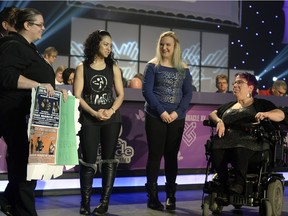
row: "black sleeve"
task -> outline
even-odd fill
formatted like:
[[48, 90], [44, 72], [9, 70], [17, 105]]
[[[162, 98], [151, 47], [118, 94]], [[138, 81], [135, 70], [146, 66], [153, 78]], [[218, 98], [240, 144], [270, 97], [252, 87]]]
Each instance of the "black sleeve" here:
[[254, 101], [254, 105], [257, 112], [265, 112], [270, 111], [277, 108], [275, 104], [270, 101], [269, 101], [265, 99], [261, 99], [255, 98]]
[[27, 59], [20, 53], [24, 53], [23, 52], [21, 48], [22, 47], [20, 43], [16, 41], [8, 41], [3, 44], [2, 45], [0, 49], [0, 87], [4, 89], [16, 89], [17, 87], [19, 76], [25, 71], [27, 64]]

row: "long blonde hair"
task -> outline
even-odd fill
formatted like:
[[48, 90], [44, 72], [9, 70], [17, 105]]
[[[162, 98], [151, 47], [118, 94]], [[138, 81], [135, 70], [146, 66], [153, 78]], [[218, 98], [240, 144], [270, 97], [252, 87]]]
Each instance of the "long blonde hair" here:
[[156, 66], [159, 66], [162, 59], [162, 56], [160, 52], [160, 45], [162, 38], [167, 37], [172, 37], [174, 40], [174, 50], [172, 58], [172, 65], [180, 72], [184, 74], [185, 74], [184, 71], [182, 56], [181, 51], [180, 44], [175, 32], [171, 31], [166, 31], [161, 34], [158, 40], [157, 46], [156, 49]]

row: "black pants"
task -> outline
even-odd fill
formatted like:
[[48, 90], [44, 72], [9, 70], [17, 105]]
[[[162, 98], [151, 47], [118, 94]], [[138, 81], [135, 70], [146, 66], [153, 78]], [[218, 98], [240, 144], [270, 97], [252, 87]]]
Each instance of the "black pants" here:
[[104, 160], [110, 159], [114, 159], [120, 130], [121, 126], [121, 123], [110, 123], [112, 124], [101, 125], [103, 126], [88, 125], [84, 125], [81, 127], [80, 142], [81, 151], [82, 155], [82, 159], [85, 163], [94, 164], [96, 163], [98, 149], [100, 143], [101, 147], [101, 159]]
[[177, 120], [169, 124], [162, 122], [160, 119], [152, 117], [146, 114], [145, 121], [145, 127], [148, 145], [148, 158], [146, 166], [147, 183], [157, 183], [160, 167], [162, 156], [164, 156], [165, 174], [166, 182], [171, 183], [175, 183], [178, 171], [178, 159], [177, 157], [181, 142], [185, 124], [185, 119]]
[[257, 152], [244, 148], [231, 148], [227, 149], [218, 149], [212, 150], [212, 154], [211, 160], [212, 158], [212, 164], [216, 171], [218, 175], [221, 182], [221, 183], [226, 184], [228, 179], [228, 164], [230, 163], [233, 167], [235, 171], [236, 177], [235, 179], [237, 184], [239, 184], [244, 185], [248, 168], [250, 163], [255, 163], [255, 164], [261, 160], [261, 152]]
[[8, 173], [8, 181], [9, 181], [4, 193], [4, 197], [12, 204], [16, 211], [18, 216], [36, 216], [35, 199], [34, 192], [36, 185], [37, 181], [34, 180], [30, 181], [26, 181], [27, 173], [27, 168], [29, 152], [29, 145], [27, 133], [27, 122], [26, 115], [17, 109], [8, 113], [1, 117], [1, 128], [3, 137], [7, 145], [7, 153], [6, 157]]

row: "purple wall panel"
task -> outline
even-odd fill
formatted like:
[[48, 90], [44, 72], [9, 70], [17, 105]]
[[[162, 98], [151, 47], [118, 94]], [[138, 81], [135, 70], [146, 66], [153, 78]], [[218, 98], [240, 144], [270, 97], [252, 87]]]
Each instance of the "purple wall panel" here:
[[[121, 108], [121, 112], [123, 120], [123, 125], [118, 143], [116, 156], [120, 160], [119, 169], [124, 170], [126, 169], [131, 170], [141, 170], [145, 169], [147, 157], [147, 145], [144, 124], [144, 110], [143, 112], [144, 102], [138, 102], [134, 101], [132, 102], [126, 101]], [[191, 105], [186, 117], [185, 130], [184, 132], [180, 150], [178, 156], [179, 164], [179, 168], [205, 168], [206, 164], [204, 145], [210, 134], [210, 128], [205, 127], [202, 123], [205, 118], [206, 120], [209, 113], [216, 108], [216, 105]], [[6, 164], [5, 159], [6, 149], [6, 145], [4, 141], [0, 139], [0, 172], [6, 172]]]

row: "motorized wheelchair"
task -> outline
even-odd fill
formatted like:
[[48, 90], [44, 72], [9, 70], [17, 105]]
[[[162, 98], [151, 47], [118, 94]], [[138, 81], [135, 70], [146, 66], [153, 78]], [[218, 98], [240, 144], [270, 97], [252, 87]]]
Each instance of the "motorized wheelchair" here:
[[[259, 207], [259, 216], [280, 216], [282, 212], [284, 188], [284, 178], [283, 174], [279, 173], [279, 167], [287, 166], [287, 147], [286, 138], [287, 134], [280, 125], [276, 127], [271, 121], [265, 119], [259, 124], [250, 125], [249, 130], [253, 135], [260, 137], [264, 137], [269, 140], [270, 146], [270, 151], [261, 152], [261, 159], [251, 171], [248, 169], [244, 190], [241, 194], [229, 193], [225, 194], [226, 200], [221, 199], [222, 193], [219, 192], [219, 181], [211, 163], [211, 145], [213, 145], [213, 139], [216, 127], [208, 120], [204, 120], [203, 125], [211, 127], [211, 134], [205, 145], [207, 164], [205, 181], [203, 189], [202, 204], [202, 216], [208, 216], [211, 211], [213, 215], [220, 214], [224, 206], [233, 205], [235, 209], [239, 209], [243, 206]], [[232, 164], [228, 171], [229, 180], [233, 180], [233, 166]]]

